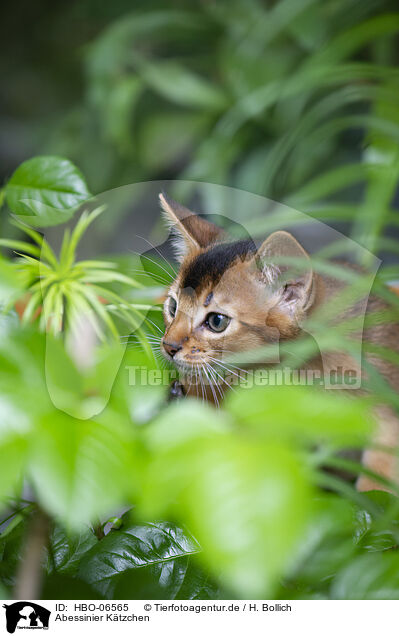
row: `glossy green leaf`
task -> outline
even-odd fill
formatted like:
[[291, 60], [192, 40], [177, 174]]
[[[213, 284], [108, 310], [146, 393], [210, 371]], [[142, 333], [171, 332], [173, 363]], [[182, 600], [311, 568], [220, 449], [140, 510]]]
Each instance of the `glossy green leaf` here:
[[41, 591], [41, 598], [45, 599], [65, 601], [65, 600], [88, 599], [102, 599], [103, 597], [96, 591], [94, 587], [70, 575], [57, 573], [45, 576], [44, 579]]
[[379, 552], [392, 549], [396, 549], [399, 544], [399, 506], [397, 497], [387, 492], [372, 491], [367, 494], [368, 499], [372, 502], [375, 507], [374, 514], [368, 510], [360, 509], [356, 510], [356, 519], [355, 536], [359, 546], [363, 549], [369, 552]]
[[125, 522], [121, 529], [112, 531], [97, 545], [92, 548], [80, 562], [78, 576], [108, 598], [119, 588], [119, 598], [154, 598], [154, 594], [158, 594], [155, 598], [175, 598], [183, 585], [187, 572], [189, 555], [197, 554], [200, 549], [194, 538], [173, 524], [164, 522], [140, 524], [129, 523], [125, 514]]
[[74, 533], [67, 533], [63, 527], [57, 525], [50, 536], [49, 553], [47, 568], [48, 573], [67, 574], [71, 576], [76, 575], [81, 560], [90, 549], [99, 542], [91, 528], [85, 528], [78, 532]]
[[71, 218], [78, 206], [92, 196], [81, 173], [69, 160], [51, 156], [41, 156], [26, 161], [17, 168], [6, 185], [6, 199], [10, 210], [22, 220], [32, 225], [40, 227], [63, 223]]
[[195, 557], [189, 559], [187, 570], [179, 591], [176, 595], [175, 599], [204, 600], [213, 600], [219, 598], [223, 598], [223, 592], [215, 581], [215, 577], [202, 568], [199, 567]]

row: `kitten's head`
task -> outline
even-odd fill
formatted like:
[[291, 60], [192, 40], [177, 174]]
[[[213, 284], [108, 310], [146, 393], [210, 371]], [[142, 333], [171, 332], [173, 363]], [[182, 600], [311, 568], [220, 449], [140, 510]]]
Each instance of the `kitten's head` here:
[[[221, 359], [230, 353], [243, 352], [277, 341], [281, 338], [293, 338], [299, 333], [299, 324], [313, 304], [314, 295], [313, 274], [308, 254], [288, 232], [279, 231], [271, 234], [258, 249], [252, 239], [235, 241], [229, 240], [224, 231], [165, 196], [161, 193], [160, 200], [165, 217], [173, 232], [177, 257], [180, 263], [180, 269], [176, 278], [170, 287], [164, 306], [165, 332], [161, 346], [164, 356], [182, 369], [191, 369]], [[293, 259], [294, 265], [280, 264], [283, 259]]]

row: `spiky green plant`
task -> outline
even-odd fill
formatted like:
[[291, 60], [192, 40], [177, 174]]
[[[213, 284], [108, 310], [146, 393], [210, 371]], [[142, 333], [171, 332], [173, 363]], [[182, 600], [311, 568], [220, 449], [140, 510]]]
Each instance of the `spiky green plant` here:
[[28, 298], [22, 312], [22, 322], [26, 324], [36, 320], [40, 331], [50, 332], [55, 336], [74, 331], [82, 317], [88, 319], [98, 337], [102, 341], [109, 338], [119, 340], [120, 336], [115, 319], [123, 321], [130, 329], [134, 330], [146, 350], [150, 350], [142, 326], [145, 316], [144, 312], [152, 308], [151, 305], [131, 303], [105, 285], [121, 283], [131, 288], [142, 288], [141, 284], [134, 279], [115, 270], [117, 266], [114, 262], [95, 260], [76, 260], [76, 253], [79, 242], [90, 225], [103, 211], [103, 206], [90, 211], [83, 211], [72, 232], [66, 228], [58, 258], [46, 239], [35, 230], [17, 221], [16, 225], [33, 240], [33, 244], [23, 241], [7, 239], [0, 239], [0, 246], [13, 249], [19, 255], [13, 262], [21, 284], [20, 291], [15, 295], [4, 309], [5, 312], [23, 298]]

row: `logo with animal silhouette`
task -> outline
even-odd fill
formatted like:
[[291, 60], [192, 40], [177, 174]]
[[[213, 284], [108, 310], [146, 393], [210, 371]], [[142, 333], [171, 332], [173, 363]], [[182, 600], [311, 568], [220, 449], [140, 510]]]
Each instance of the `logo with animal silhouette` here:
[[3, 606], [6, 612], [6, 626], [8, 633], [13, 634], [17, 628], [20, 629], [48, 629], [49, 619], [51, 612], [47, 609], [35, 603], [28, 601], [21, 601], [10, 604], [4, 604]]

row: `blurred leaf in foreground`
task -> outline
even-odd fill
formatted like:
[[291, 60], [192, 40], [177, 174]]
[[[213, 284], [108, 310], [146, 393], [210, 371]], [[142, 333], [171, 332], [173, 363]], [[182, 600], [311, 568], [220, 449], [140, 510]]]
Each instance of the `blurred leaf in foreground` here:
[[38, 421], [32, 443], [32, 451], [27, 472], [34, 486], [42, 506], [51, 514], [62, 521], [69, 529], [79, 529], [96, 518], [111, 512], [114, 507], [123, 504], [132, 487], [134, 462], [134, 443], [129, 423], [124, 422], [114, 414], [99, 421], [75, 419], [60, 412], [55, 411], [44, 416]]
[[364, 554], [348, 562], [346, 566], [335, 580], [331, 592], [331, 599], [372, 599], [376, 600], [399, 599], [399, 554], [390, 551], [379, 553], [374, 553]]
[[[297, 454], [284, 444], [276, 441], [266, 441], [255, 435], [248, 436], [235, 428], [233, 420], [195, 402], [173, 407], [160, 416], [144, 433], [150, 455], [147, 475], [144, 479], [141, 507], [142, 514], [162, 515], [168, 511], [188, 525], [202, 547], [201, 560], [217, 574], [224, 587], [247, 598], [264, 597], [271, 593], [279, 577], [289, 561], [291, 553], [301, 535], [309, 513], [311, 490], [306, 469]], [[165, 441], [167, 430], [170, 437]]]
[[328, 441], [342, 446], [361, 445], [372, 431], [372, 419], [370, 415], [370, 405], [360, 399], [355, 400], [344, 395], [339, 395], [334, 391], [322, 391], [319, 387], [295, 386], [257, 386], [250, 389], [240, 389], [229, 394], [225, 403], [227, 411], [235, 416], [245, 427], [254, 430], [264, 438], [290, 439], [302, 444], [317, 441]]
[[12, 264], [0, 257], [0, 307], [3, 303], [7, 303], [11, 300], [9, 299], [14, 296], [20, 292], [22, 286], [17, 273], [14, 268]]

